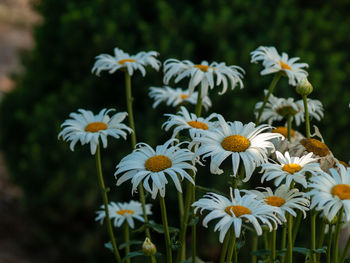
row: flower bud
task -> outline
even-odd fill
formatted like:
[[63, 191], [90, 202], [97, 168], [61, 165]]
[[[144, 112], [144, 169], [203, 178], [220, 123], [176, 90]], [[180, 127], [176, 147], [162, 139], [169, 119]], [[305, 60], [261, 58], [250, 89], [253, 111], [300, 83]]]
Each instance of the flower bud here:
[[312, 85], [311, 84], [307, 79], [306, 77], [302, 79], [298, 82], [296, 89], [296, 92], [301, 95], [304, 96], [306, 96], [312, 93], [313, 89]]
[[152, 256], [156, 254], [157, 250], [156, 247], [151, 241], [147, 236], [142, 246], [142, 250], [144, 254], [144, 255], [148, 256]]

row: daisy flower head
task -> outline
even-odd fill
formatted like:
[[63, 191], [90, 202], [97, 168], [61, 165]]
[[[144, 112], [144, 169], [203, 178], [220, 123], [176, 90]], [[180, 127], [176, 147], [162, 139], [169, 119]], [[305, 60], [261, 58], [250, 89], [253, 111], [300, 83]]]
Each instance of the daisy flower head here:
[[224, 172], [219, 167], [226, 158], [231, 157], [232, 161], [233, 175], [235, 177], [241, 160], [245, 170], [245, 177], [242, 182], [247, 182], [250, 178], [254, 170], [263, 163], [267, 162], [269, 150], [274, 151], [274, 145], [270, 140], [284, 137], [278, 133], [264, 132], [267, 130], [272, 128], [268, 125], [261, 125], [257, 126], [253, 123], [244, 124], [238, 121], [230, 122], [226, 122], [222, 116], [218, 114], [217, 130], [209, 130], [201, 133], [201, 136], [194, 139], [200, 146], [195, 154], [198, 156], [202, 155], [203, 158], [211, 157], [210, 166], [211, 173], [216, 174], [220, 174]]
[[279, 186], [284, 179], [286, 187], [289, 187], [293, 181], [300, 184], [305, 188], [307, 187], [306, 173], [316, 174], [322, 172], [319, 163], [317, 163], [318, 158], [312, 158], [313, 153], [309, 153], [301, 157], [290, 157], [289, 152], [285, 152], [284, 155], [281, 152], [277, 151], [275, 153], [276, 155], [277, 163], [265, 163], [261, 165], [263, 174], [261, 178], [261, 184], [265, 180], [267, 181], [274, 180], [274, 185]]
[[[183, 90], [180, 88], [172, 89], [172, 88], [168, 86], [163, 86], [165, 87], [150, 87], [150, 89], [149, 96], [155, 100], [152, 106], [154, 108], [158, 106], [161, 102], [166, 102], [166, 105], [169, 106], [175, 107], [184, 103], [189, 103], [195, 105], [197, 104], [198, 92], [194, 92], [190, 95], [188, 88], [187, 90]], [[208, 108], [212, 106], [212, 102], [208, 96], [205, 96], [202, 100], [202, 106], [206, 109], [204, 110], [208, 110]]]
[[298, 82], [302, 79], [306, 78], [308, 75], [307, 71], [303, 68], [308, 68], [308, 64], [304, 63], [296, 63], [300, 58], [297, 57], [289, 58], [288, 54], [283, 52], [281, 57], [277, 51], [275, 47], [259, 46], [255, 51], [251, 52], [251, 63], [257, 63], [261, 61], [264, 67], [260, 74], [263, 75], [271, 74], [279, 72], [283, 73], [288, 77], [290, 85], [296, 86]]
[[144, 52], [143, 50], [135, 55], [131, 55], [118, 48], [114, 48], [114, 56], [107, 54], [101, 54], [96, 56], [96, 60], [94, 65], [92, 69], [92, 73], [96, 73], [96, 75], [100, 75], [101, 71], [107, 71], [111, 74], [115, 73], [118, 69], [123, 69], [127, 70], [128, 74], [132, 77], [134, 71], [139, 70], [144, 77], [146, 73], [145, 67], [149, 65], [157, 71], [159, 70], [161, 64], [162, 63], [155, 58], [160, 54], [155, 51]]
[[221, 195], [213, 193], [209, 193], [191, 205], [195, 208], [194, 212], [206, 210], [210, 211], [203, 220], [203, 226], [208, 228], [208, 224], [211, 220], [220, 218], [219, 222], [215, 225], [214, 231], [220, 231], [219, 240], [222, 243], [227, 232], [232, 225], [233, 225], [236, 238], [240, 237], [242, 225], [244, 223], [249, 223], [253, 225], [258, 235], [262, 234], [261, 223], [269, 227], [270, 231], [277, 228], [277, 224], [280, 223], [279, 219], [274, 215], [275, 209], [260, 200], [256, 199], [255, 195], [246, 194], [242, 197], [238, 189], [234, 189], [234, 196], [231, 188], [230, 199]]
[[174, 129], [172, 137], [175, 137], [180, 131], [184, 130], [188, 130], [191, 138], [193, 139], [197, 136], [200, 136], [200, 132], [203, 131], [210, 130], [214, 128], [214, 124], [210, 121], [218, 116], [216, 113], [212, 113], [211, 115], [206, 118], [201, 117], [197, 117], [194, 113], [189, 113], [185, 107], [181, 106], [180, 110], [177, 115], [171, 114], [164, 114], [170, 118], [162, 126], [167, 132], [171, 127], [176, 126], [176, 128]]
[[133, 130], [121, 122], [128, 116], [126, 112], [117, 113], [110, 117], [108, 114], [115, 109], [103, 109], [95, 116], [91, 111], [80, 109], [79, 108], [78, 113], [69, 113], [71, 118], [66, 120], [61, 126], [64, 129], [59, 133], [58, 138], [62, 137], [66, 141], [70, 142], [70, 148], [73, 152], [75, 144], [79, 141], [82, 145], [90, 143], [91, 154], [94, 155], [98, 144], [100, 138], [105, 149], [107, 146], [107, 136], [109, 135], [117, 139], [120, 137], [126, 138], [127, 132], [131, 133]]
[[[290, 133], [291, 139], [290, 141], [286, 140], [288, 139], [282, 140], [275, 139], [271, 141], [275, 144], [276, 153], [278, 151], [282, 153], [284, 153], [290, 149], [291, 145], [293, 145], [300, 142], [301, 140], [305, 138], [301, 133], [296, 130], [292, 129], [291, 130], [291, 135]], [[276, 133], [282, 134], [284, 138], [288, 138], [288, 128], [285, 126], [277, 126], [272, 129], [271, 132]], [[277, 158], [273, 157], [271, 158], [275, 159]]]
[[344, 221], [350, 221], [350, 168], [346, 168], [342, 165], [340, 165], [338, 170], [331, 168], [328, 173], [323, 172], [310, 178], [310, 182], [308, 186], [311, 190], [308, 194], [311, 198], [311, 209], [316, 207], [316, 210], [322, 211], [323, 215], [329, 220], [327, 221], [332, 221], [341, 208], [344, 208]]
[[[108, 210], [110, 219], [114, 221], [113, 222], [115, 227], [121, 227], [125, 221], [126, 221], [131, 228], [134, 228], [135, 222], [134, 224], [134, 219], [135, 219], [141, 222], [144, 222], [142, 206], [141, 203], [133, 200], [129, 202], [119, 203], [111, 202], [108, 205]], [[100, 210], [96, 211], [97, 215], [94, 221], [100, 221], [101, 225], [106, 216], [104, 205], [102, 205]], [[152, 204], [146, 204], [145, 206], [147, 215], [152, 215], [151, 208]]]
[[[130, 179], [132, 184], [132, 192], [136, 191], [139, 184], [143, 181], [143, 185], [146, 191], [152, 194], [152, 198], [155, 199], [157, 195], [158, 191], [163, 198], [165, 195], [165, 188], [168, 181], [166, 176], [169, 176], [173, 181], [177, 190], [182, 192], [179, 176], [182, 180], [185, 178], [194, 184], [194, 182], [188, 171], [196, 172], [196, 168], [193, 164], [194, 160], [194, 153], [187, 149], [180, 148], [181, 145], [188, 142], [172, 145], [173, 144], [179, 141], [175, 139], [170, 139], [162, 145], [157, 146], [155, 150], [146, 143], [139, 143], [134, 151], [122, 159], [116, 167], [115, 177], [122, 174], [117, 181], [117, 186]], [[152, 181], [152, 187], [150, 187], [150, 178]]]
[[180, 61], [176, 59], [167, 59], [164, 64], [164, 76], [163, 83], [168, 84], [171, 78], [175, 78], [175, 83], [176, 83], [185, 78], [190, 76], [189, 87], [189, 94], [192, 94], [196, 86], [201, 85], [201, 97], [204, 98], [208, 93], [208, 88], [212, 89], [216, 86], [223, 84], [223, 89], [219, 93], [220, 95], [224, 94], [227, 90], [229, 82], [232, 90], [238, 85], [243, 89], [243, 84], [242, 80], [244, 72], [242, 68], [234, 65], [228, 66], [223, 62], [219, 63], [213, 61], [210, 65], [207, 61], [202, 61], [201, 64], [195, 64], [188, 60]]
[[299, 210], [303, 212], [305, 219], [306, 213], [309, 209], [310, 202], [308, 198], [304, 197], [304, 193], [295, 188], [289, 190], [289, 186], [283, 185], [277, 188], [274, 192], [268, 187], [265, 188], [261, 187], [258, 188], [265, 191], [252, 190], [244, 191], [257, 196], [257, 199], [264, 201], [268, 205], [276, 209], [276, 214], [282, 221], [286, 222], [285, 212], [287, 212], [296, 218], [296, 212], [293, 210]]

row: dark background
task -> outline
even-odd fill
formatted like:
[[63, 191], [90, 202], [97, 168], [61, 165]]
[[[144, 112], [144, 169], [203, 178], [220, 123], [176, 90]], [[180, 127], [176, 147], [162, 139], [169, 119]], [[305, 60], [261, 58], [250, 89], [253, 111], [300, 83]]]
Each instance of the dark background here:
[[[222, 113], [228, 120], [253, 121], [253, 106], [263, 98], [263, 89], [268, 87], [273, 76], [259, 76], [262, 66], [250, 63], [250, 53], [260, 45], [275, 46], [279, 52], [285, 51], [291, 56], [301, 57], [301, 61], [309, 64], [309, 81], [314, 85], [314, 91], [310, 97], [321, 100], [325, 108], [325, 118], [320, 122], [314, 122], [320, 129], [326, 142], [336, 157], [347, 162], [350, 158], [348, 128], [350, 95], [348, 78], [350, 74], [349, 1], [306, 1], [288, 0], [276, 1], [226, 0], [208, 1], [147, 1], [73, 0], [67, 1], [43, 0], [34, 2], [35, 9], [44, 18], [34, 31], [35, 47], [30, 51], [22, 54], [24, 73], [12, 77], [17, 83], [15, 89], [4, 97], [0, 109], [0, 134], [1, 146], [12, 181], [20, 186], [25, 194], [19, 205], [26, 210], [32, 224], [27, 245], [33, 250], [44, 254], [48, 262], [100, 262], [113, 259], [102, 246], [106, 240], [105, 229], [94, 222], [94, 212], [100, 204], [94, 161], [87, 147], [75, 146], [75, 152], [70, 151], [67, 143], [56, 140], [61, 124], [71, 112], [80, 108], [92, 110], [96, 113], [103, 107], [113, 107], [120, 111], [126, 111], [123, 73], [119, 72], [112, 75], [103, 72], [99, 78], [91, 74], [95, 56], [101, 53], [112, 53], [115, 46], [131, 54], [141, 51], [155, 50], [159, 52], [161, 62], [168, 58], [188, 59], [198, 64], [202, 60], [225, 62], [243, 67], [246, 71], [243, 90], [229, 91], [220, 97], [215, 90], [209, 94], [214, 104], [208, 113], [215, 112]], [[159, 128], [166, 119], [163, 114], [175, 111], [163, 105], [154, 110], [150, 106], [152, 101], [148, 96], [148, 86], [162, 86], [162, 73], [149, 69], [144, 79], [138, 71], [132, 78], [136, 125], [138, 140], [154, 146], [165, 141], [170, 135]], [[102, 151], [104, 174], [108, 185], [112, 188], [110, 200], [127, 202], [130, 198], [130, 183], [115, 188], [114, 169], [121, 158], [130, 152], [129, 141], [109, 139], [107, 150]], [[214, 259], [219, 252], [217, 245], [218, 235], [209, 235], [214, 228], [211, 224], [208, 231], [200, 227], [198, 239], [207, 241], [199, 245], [199, 256], [207, 260]], [[205, 169], [198, 174], [199, 184], [227, 190], [225, 184], [228, 178], [210, 175]], [[276, 89], [275, 96], [289, 96], [299, 99], [293, 87], [287, 85], [287, 79], [283, 78]], [[169, 209], [170, 223], [176, 227], [177, 209]], [[175, 195], [170, 185], [167, 189], [169, 203], [176, 204]], [[154, 202], [155, 220], [159, 223], [158, 203]], [[185, 88], [188, 80], [180, 82], [177, 86]], [[156, 239], [162, 243], [162, 235], [154, 234]], [[243, 251], [240, 256], [242, 260], [247, 253]]]

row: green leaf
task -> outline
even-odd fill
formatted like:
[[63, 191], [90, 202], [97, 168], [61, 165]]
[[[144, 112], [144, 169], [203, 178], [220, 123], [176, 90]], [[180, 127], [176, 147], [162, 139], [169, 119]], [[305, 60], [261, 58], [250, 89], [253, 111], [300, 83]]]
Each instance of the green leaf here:
[[343, 262], [346, 263], [350, 263], [350, 258], [348, 258]]
[[261, 249], [260, 250], [256, 250], [251, 252], [251, 254], [256, 256], [259, 257], [263, 257], [271, 255], [271, 250]]
[[198, 223], [199, 219], [199, 217], [197, 216], [195, 216], [189, 221], [188, 226], [194, 226]]
[[123, 263], [124, 261], [125, 263], [126, 259], [132, 258], [138, 256], [144, 256], [144, 253], [141, 251], [133, 251], [135, 252], [131, 252], [126, 255], [122, 260]]
[[143, 241], [135, 240], [131, 240], [131, 241], [120, 244], [118, 248], [121, 250], [125, 248], [126, 246], [135, 245], [143, 244]]
[[308, 255], [310, 253], [310, 249], [302, 247], [293, 247], [292, 251], [293, 249], [293, 251], [304, 255]]
[[108, 242], [104, 244], [105, 248], [109, 249], [112, 253], [113, 251], [113, 247], [111, 243], [112, 242]]
[[327, 253], [327, 246], [323, 246], [322, 248], [314, 249], [313, 252], [318, 254]]
[[236, 243], [236, 248], [238, 249], [242, 248], [245, 244], [245, 240], [241, 240]]
[[[150, 227], [158, 233], [162, 234], [163, 232], [164, 234], [164, 229], [163, 225], [158, 224], [153, 221], [152, 219], [150, 222], [149, 220]], [[168, 227], [169, 233], [178, 233], [179, 231], [179, 229], [174, 227], [170, 227], [170, 226]]]

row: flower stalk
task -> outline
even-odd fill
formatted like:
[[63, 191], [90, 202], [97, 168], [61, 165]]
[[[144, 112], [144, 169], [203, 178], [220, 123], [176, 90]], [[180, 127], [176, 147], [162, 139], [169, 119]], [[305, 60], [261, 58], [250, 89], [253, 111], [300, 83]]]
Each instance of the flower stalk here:
[[260, 122], [260, 121], [263, 111], [270, 96], [274, 90], [276, 86], [278, 81], [282, 75], [281, 73], [276, 73], [269, 87], [267, 94], [265, 95], [263, 103], [260, 109], [259, 108], [258, 116], [255, 123], [257, 126]]
[[121, 259], [119, 251], [117, 247], [116, 241], [114, 235], [112, 226], [109, 214], [108, 203], [108, 199], [107, 195], [108, 189], [105, 188], [104, 180], [103, 177], [101, 161], [100, 150], [100, 146], [98, 143], [96, 151], [96, 165], [99, 184], [104, 206], [106, 216], [106, 220], [107, 230], [109, 234], [114, 254], [117, 262], [120, 263], [122, 262]]
[[332, 262], [338, 262], [338, 254], [339, 238], [342, 222], [344, 207], [343, 205], [342, 208], [339, 210], [338, 215], [336, 227], [335, 232], [335, 236], [333, 250], [333, 258]]
[[[124, 223], [124, 239], [125, 243], [128, 243], [130, 241], [129, 226], [126, 220]], [[125, 255], [128, 255], [130, 252], [130, 246], [128, 245], [126, 245], [125, 250]], [[126, 261], [126, 263], [130, 263], [130, 258], [127, 258]]]
[[[317, 212], [313, 210], [311, 210], [311, 249], [314, 250], [316, 249], [316, 220]], [[311, 261], [312, 262], [316, 263], [316, 254], [312, 252]]]
[[226, 263], [231, 263], [233, 257], [233, 262], [236, 263], [238, 262], [237, 259], [236, 243], [236, 239], [234, 230], [234, 226], [231, 226], [230, 243], [228, 248], [228, 252], [227, 256]]
[[310, 127], [310, 123], [308, 110], [307, 99], [307, 95], [302, 95], [303, 103], [304, 104], [305, 118], [306, 135], [307, 138], [310, 138], [311, 136]]
[[167, 263], [172, 263], [172, 253], [170, 235], [168, 225], [167, 217], [166, 208], [164, 197], [159, 196], [160, 205], [161, 209], [161, 213], [162, 221], [164, 229], [164, 234], [166, 246], [166, 251]]

